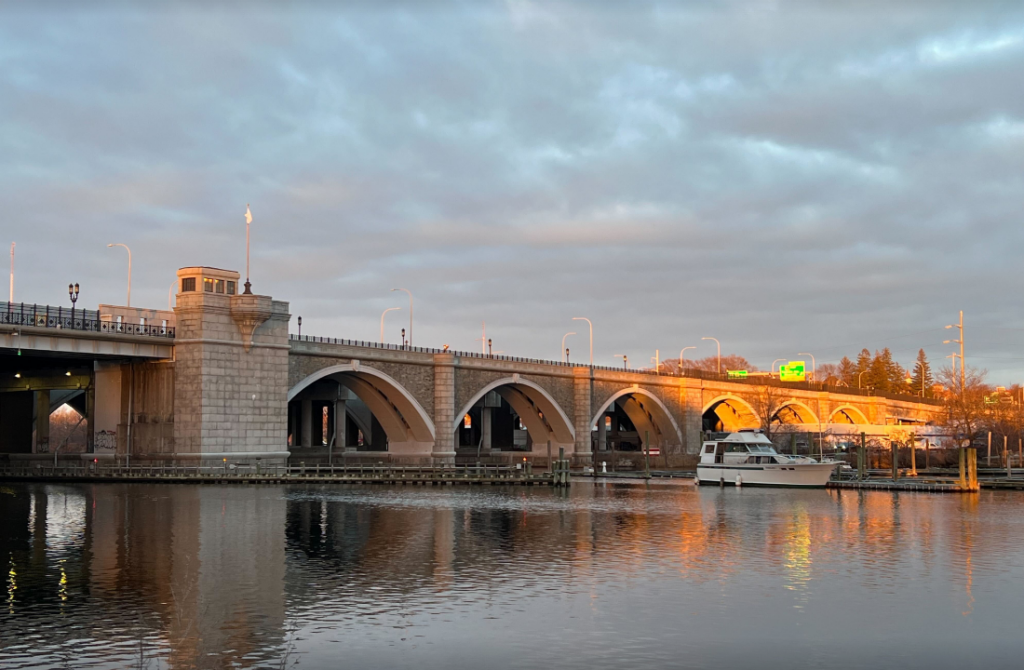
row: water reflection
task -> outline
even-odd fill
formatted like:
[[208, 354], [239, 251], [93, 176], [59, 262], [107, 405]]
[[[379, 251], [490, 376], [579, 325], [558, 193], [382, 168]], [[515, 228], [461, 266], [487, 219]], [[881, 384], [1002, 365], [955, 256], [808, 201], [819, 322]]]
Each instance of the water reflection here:
[[559, 667], [700, 667], [746, 663], [770, 667], [863, 667], [947, 667], [959, 658], [1000, 660], [1020, 651], [1012, 621], [1022, 587], [1024, 523], [1016, 510], [1024, 498], [1017, 494], [938, 496], [851, 492], [694, 489], [688, 486], [597, 483], [557, 492], [541, 489], [457, 489], [105, 485], [0, 487], [0, 553], [7, 567], [7, 605], [0, 617], [0, 667], [208, 668], [337, 665], [446, 668], [486, 663], [501, 667], [535, 667], [555, 655]]

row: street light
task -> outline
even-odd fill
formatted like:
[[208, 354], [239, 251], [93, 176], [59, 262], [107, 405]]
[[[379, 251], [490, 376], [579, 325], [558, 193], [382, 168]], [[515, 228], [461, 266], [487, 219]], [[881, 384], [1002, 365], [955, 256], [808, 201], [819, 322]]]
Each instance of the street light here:
[[798, 355], [805, 356], [810, 356], [812, 359], [812, 371], [811, 376], [812, 380], [814, 379], [816, 370], [816, 363], [815, 358], [812, 354], [803, 352], [799, 352]]
[[777, 362], [787, 360], [784, 358], [778, 358], [780, 359], [775, 359], [772, 364], [771, 370], [771, 374], [774, 374], [775, 370], [775, 365]]
[[578, 334], [575, 332], [569, 332], [563, 335], [561, 346], [561, 350], [565, 353], [565, 362], [567, 363], [569, 362], [568, 357], [568, 350], [565, 346], [565, 341], [568, 336]]
[[301, 336], [302, 318], [303, 317], [299, 316], [297, 317], [298, 333], [298, 337], [301, 341]]
[[862, 389], [862, 375], [869, 370], [864, 370], [858, 374], [858, 389]]
[[108, 244], [108, 248], [115, 247], [122, 247], [126, 249], [128, 253], [128, 277], [127, 298], [127, 302], [126, 306], [130, 307], [131, 284], [132, 264], [132, 257], [130, 248], [126, 244], [120, 243], [112, 243]]
[[683, 371], [684, 352], [689, 349], [696, 349], [696, 346], [689, 346], [681, 349], [679, 359], [679, 372], [682, 377]]
[[396, 311], [402, 309], [399, 307], [386, 308], [382, 313], [380, 321], [380, 343], [383, 344], [384, 342], [384, 319], [386, 314], [391, 311]]
[[622, 358], [624, 363], [624, 369], [628, 370], [628, 355], [617, 354], [613, 356], [617, 357]]
[[960, 333], [960, 338], [957, 340], [948, 340], [943, 342], [944, 344], [953, 343], [958, 343], [960, 346], [960, 354], [961, 390], [963, 390], [965, 383], [964, 343], [963, 320], [963, 311], [960, 309], [959, 316], [959, 324], [946, 325], [945, 328], [950, 329], [955, 327], [959, 329]]
[[716, 342], [717, 348], [717, 371], [720, 375], [721, 369], [721, 349], [720, 342], [716, 338], [712, 337], [702, 337], [702, 340], [712, 340]]
[[390, 291], [402, 291], [407, 293], [409, 297], [410, 316], [409, 321], [408, 338], [409, 346], [412, 346], [413, 315], [413, 298], [412, 294], [408, 289], [402, 288], [394, 288]]
[[573, 320], [583, 320], [587, 322], [589, 327], [589, 335], [590, 357], [590, 366], [593, 367], [593, 330], [591, 321], [585, 317], [573, 317], [572, 321]]
[[69, 296], [72, 303], [71, 326], [72, 330], [74, 327], [75, 305], [77, 301], [79, 293], [79, 286], [77, 282], [73, 284], [69, 284]]

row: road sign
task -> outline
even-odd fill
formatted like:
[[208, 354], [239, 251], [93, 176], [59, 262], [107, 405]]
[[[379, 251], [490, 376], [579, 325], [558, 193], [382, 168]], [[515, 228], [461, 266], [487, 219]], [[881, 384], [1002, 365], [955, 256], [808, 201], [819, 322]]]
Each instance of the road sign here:
[[728, 378], [732, 379], [735, 378], [748, 378], [748, 370], [727, 370]]
[[648, 455], [651, 456], [659, 456], [661, 455], [661, 451], [659, 447], [648, 448]]
[[784, 365], [780, 366], [780, 380], [786, 382], [800, 382], [805, 381], [805, 361], [790, 361], [788, 365]]

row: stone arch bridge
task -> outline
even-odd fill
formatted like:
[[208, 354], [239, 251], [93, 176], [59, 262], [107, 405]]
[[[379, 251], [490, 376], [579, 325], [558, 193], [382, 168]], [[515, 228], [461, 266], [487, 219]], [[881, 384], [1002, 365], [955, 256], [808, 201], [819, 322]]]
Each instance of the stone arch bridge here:
[[387, 452], [388, 458], [415, 462], [446, 461], [459, 454], [493, 454], [498, 451], [542, 459], [562, 448], [578, 462], [589, 462], [597, 452], [609, 449], [637, 449], [642, 438], [666, 456], [697, 454], [703, 430], [735, 430], [760, 427], [768, 415], [780, 431], [848, 435], [864, 432], [874, 436], [887, 435], [898, 426], [922, 436], [935, 432], [940, 408], [931, 402], [800, 385], [672, 376], [603, 367], [578, 366], [547, 361], [394, 346], [323, 338], [291, 336], [288, 360], [288, 437], [292, 454], [327, 444], [340, 451]]

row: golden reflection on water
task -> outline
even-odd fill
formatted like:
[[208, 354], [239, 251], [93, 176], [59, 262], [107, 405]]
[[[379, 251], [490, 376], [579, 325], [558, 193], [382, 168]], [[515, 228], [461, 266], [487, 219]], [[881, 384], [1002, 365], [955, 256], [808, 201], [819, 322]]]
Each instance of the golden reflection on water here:
[[676, 605], [688, 612], [742, 602], [754, 592], [780, 606], [805, 612], [815, 604], [822, 580], [837, 581], [852, 592], [885, 596], [900, 593], [916, 580], [956, 590], [955, 616], [975, 614], [976, 556], [1010, 556], [1023, 538], [1010, 532], [978, 534], [979, 520], [1004, 498], [969, 496], [892, 495], [872, 492], [721, 491], [679, 486], [576, 484], [570, 493], [522, 489], [493, 491], [330, 488], [158, 487], [101, 486], [17, 489], [19, 500], [0, 517], [1, 547], [9, 555], [7, 614], [19, 618], [0, 623], [0, 666], [8, 637], [49, 630], [54, 612], [80, 624], [94, 620], [115, 631], [144, 627], [170, 668], [196, 668], [215, 655], [219, 667], [253, 667], [279, 657], [281, 649], [317, 631], [360, 631], [371, 643], [388, 628], [412, 635], [410, 618], [432, 612], [450, 618], [483, 608], [490, 620], [557, 594], [557, 603], [582, 595], [593, 618], [614, 615], [618, 601], [609, 593], [639, 593], [651, 588], [687, 596]]

